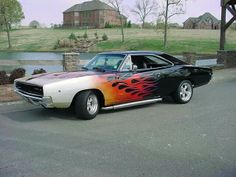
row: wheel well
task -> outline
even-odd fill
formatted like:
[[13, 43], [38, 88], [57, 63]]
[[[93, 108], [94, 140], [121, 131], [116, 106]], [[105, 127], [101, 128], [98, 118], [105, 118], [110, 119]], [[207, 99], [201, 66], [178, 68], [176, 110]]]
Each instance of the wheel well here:
[[105, 103], [104, 95], [103, 94], [100, 90], [96, 89], [90, 89], [86, 90], [83, 90], [77, 93], [74, 97], [70, 106], [70, 107], [74, 106], [76, 96], [81, 93], [87, 91], [93, 91], [96, 95], [97, 96], [101, 107], [104, 107]]
[[186, 79], [182, 79], [178, 84], [178, 85], [183, 81], [185, 80], [190, 82], [190, 84], [191, 82], [193, 89], [195, 84], [193, 79], [189, 78], [184, 78]]
[[189, 79], [185, 79], [189, 81], [190, 81], [193, 87], [194, 87], [195, 84], [193, 79], [187, 78]]
[[195, 85], [193, 80], [189, 78], [185, 78], [183, 79], [182, 79], [178, 82], [176, 90], [175, 90], [168, 95], [173, 95], [175, 93], [179, 86], [182, 81], [186, 80], [190, 82], [191, 82], [191, 83], [194, 89], [194, 85]]

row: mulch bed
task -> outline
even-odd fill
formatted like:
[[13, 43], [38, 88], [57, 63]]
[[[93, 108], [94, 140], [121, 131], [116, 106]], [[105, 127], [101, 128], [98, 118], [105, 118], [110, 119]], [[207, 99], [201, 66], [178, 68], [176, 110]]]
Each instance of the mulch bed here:
[[7, 85], [0, 85], [0, 103], [3, 102], [8, 102], [21, 100], [21, 98], [14, 92], [13, 85], [11, 84]]

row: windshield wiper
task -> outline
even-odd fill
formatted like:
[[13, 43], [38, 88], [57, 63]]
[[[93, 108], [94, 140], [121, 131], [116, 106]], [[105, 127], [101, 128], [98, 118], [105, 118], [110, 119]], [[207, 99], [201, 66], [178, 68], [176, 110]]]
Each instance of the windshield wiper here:
[[82, 69], [87, 70], [88, 70], [88, 68], [84, 66], [83, 65]]
[[93, 67], [93, 70], [95, 70], [99, 72], [105, 72], [105, 69], [100, 67]]

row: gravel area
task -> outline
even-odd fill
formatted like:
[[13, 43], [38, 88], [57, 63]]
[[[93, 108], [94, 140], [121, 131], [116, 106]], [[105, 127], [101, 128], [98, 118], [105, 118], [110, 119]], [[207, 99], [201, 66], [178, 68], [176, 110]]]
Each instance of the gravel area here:
[[13, 85], [11, 84], [7, 85], [0, 85], [0, 102], [8, 102], [17, 101], [21, 99], [18, 95], [14, 93], [13, 89]]

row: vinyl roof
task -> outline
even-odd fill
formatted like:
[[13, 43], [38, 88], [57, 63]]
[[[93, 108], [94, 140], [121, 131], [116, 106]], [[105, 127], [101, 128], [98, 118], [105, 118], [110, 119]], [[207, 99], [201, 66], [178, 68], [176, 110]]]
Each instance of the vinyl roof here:
[[104, 55], [108, 54], [106, 55], [112, 54], [116, 54], [127, 55], [131, 54], [136, 55], [140, 55], [138, 54], [143, 55], [155, 54], [160, 55], [164, 53], [157, 51], [116, 51], [112, 52], [107, 52], [99, 53]]

